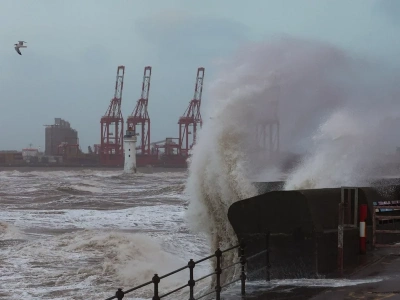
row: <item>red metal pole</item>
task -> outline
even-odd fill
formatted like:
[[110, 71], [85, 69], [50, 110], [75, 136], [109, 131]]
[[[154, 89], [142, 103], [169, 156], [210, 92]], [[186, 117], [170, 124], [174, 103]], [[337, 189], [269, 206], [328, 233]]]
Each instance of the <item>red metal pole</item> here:
[[367, 205], [365, 204], [363, 204], [359, 206], [360, 225], [359, 224], [360, 232], [360, 254], [366, 254], [366, 227], [367, 209]]

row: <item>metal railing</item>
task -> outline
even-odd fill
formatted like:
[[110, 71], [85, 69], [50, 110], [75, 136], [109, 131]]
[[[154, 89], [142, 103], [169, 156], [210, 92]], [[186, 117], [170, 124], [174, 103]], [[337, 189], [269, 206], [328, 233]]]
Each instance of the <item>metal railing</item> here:
[[[149, 285], [153, 283], [153, 295], [152, 300], [159, 300], [183, 289], [189, 286], [189, 300], [195, 300], [203, 298], [214, 293], [215, 293], [217, 300], [220, 300], [221, 293], [222, 289], [238, 281], [241, 281], [241, 295], [245, 295], [245, 289], [246, 273], [245, 271], [246, 259], [244, 250], [245, 246], [243, 240], [240, 244], [229, 248], [222, 251], [218, 248], [213, 255], [208, 256], [197, 261], [190, 259], [187, 265], [162, 276], [154, 275], [152, 280], [130, 289], [123, 291], [120, 287], [117, 291], [114, 296], [108, 298], [105, 300], [110, 300], [115, 299], [122, 300], [125, 295]], [[169, 276], [177, 273], [186, 269], [189, 269], [189, 278], [188, 283], [166, 293], [159, 295], [159, 284], [161, 280]], [[216, 276], [215, 289], [196, 298], [194, 298], [194, 287], [196, 283], [215, 274]], [[215, 271], [198, 279], [194, 280], [194, 269], [197, 264], [210, 259], [216, 257], [216, 266]], [[241, 265], [240, 272], [240, 277], [222, 286], [221, 285], [221, 275], [223, 271], [238, 265], [239, 264]], [[221, 263], [222, 254], [234, 249], [239, 249], [238, 253], [239, 261], [222, 268]]]
[[372, 227], [373, 233], [373, 237], [372, 246], [375, 247], [400, 247], [400, 244], [396, 243], [397, 244], [380, 244], [376, 243], [376, 235], [377, 233], [392, 234], [400, 234], [400, 230], [392, 230], [376, 229], [378, 224], [377, 225], [377, 220], [378, 222], [382, 222], [392, 220], [400, 220], [400, 216], [396, 215], [377, 215], [377, 213], [385, 211], [390, 211], [399, 210], [400, 208], [398, 205], [375, 205], [373, 211], [372, 221], [373, 225]]

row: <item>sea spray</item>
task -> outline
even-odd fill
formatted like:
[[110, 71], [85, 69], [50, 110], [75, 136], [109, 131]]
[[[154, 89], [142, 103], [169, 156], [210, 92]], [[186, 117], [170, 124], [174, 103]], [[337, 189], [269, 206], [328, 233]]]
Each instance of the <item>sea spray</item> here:
[[[355, 179], [353, 183], [360, 182], [363, 176], [354, 177], [354, 172], [367, 172], [370, 168], [363, 157], [376, 158], [380, 148], [362, 149], [371, 144], [364, 142], [368, 132], [381, 135], [374, 141], [389, 148], [395, 144], [392, 137], [384, 139], [384, 127], [388, 130], [386, 114], [397, 107], [389, 107], [389, 93], [393, 94], [393, 85], [389, 85], [388, 76], [383, 69], [348, 56], [345, 52], [329, 44], [293, 38], [283, 38], [264, 43], [252, 44], [244, 48], [230, 61], [225, 62], [219, 75], [208, 90], [208, 116], [204, 118], [204, 125], [199, 134], [190, 163], [186, 191], [190, 202], [186, 216], [193, 229], [208, 234], [212, 249], [228, 247], [238, 242], [227, 217], [228, 207], [236, 201], [256, 195], [257, 191], [250, 178], [265, 176], [271, 181], [271, 173], [278, 174], [282, 172], [279, 165], [259, 160], [260, 150], [255, 140], [255, 128], [266, 119], [271, 108], [270, 104], [275, 96], [271, 91], [272, 81], [280, 86], [279, 109], [281, 153], [308, 153], [300, 167], [293, 172], [286, 188], [320, 187], [340, 183], [340, 180]], [[233, 279], [235, 273], [226, 273], [225, 281]], [[383, 118], [374, 118], [377, 111], [382, 112]], [[225, 258], [225, 263], [234, 262], [234, 257]], [[397, 117], [392, 115], [392, 126]], [[335, 128], [337, 121], [342, 128]], [[381, 89], [385, 85], [390, 92]], [[390, 109], [383, 112], [382, 106]], [[354, 159], [354, 165], [348, 163]], [[370, 126], [365, 126], [368, 119]]]
[[[186, 190], [190, 198], [187, 216], [189, 222], [196, 231], [206, 231], [209, 235], [211, 248], [216, 250], [219, 246], [222, 250], [238, 243], [231, 226], [227, 220], [227, 211], [230, 205], [236, 201], [256, 195], [257, 191], [247, 176], [247, 159], [243, 150], [246, 146], [246, 133], [236, 122], [240, 123], [244, 121], [242, 114], [236, 105], [235, 100], [241, 101], [241, 97], [232, 98], [230, 102], [226, 102], [226, 111], [216, 111], [211, 122], [207, 122], [200, 133], [198, 139], [198, 143], [194, 148], [194, 154], [190, 162], [190, 170]], [[236, 251], [224, 254], [223, 262], [230, 263], [235, 259]], [[223, 279], [231, 279], [234, 274], [233, 269], [223, 273]], [[232, 114], [224, 114], [229, 110]], [[232, 115], [232, 119], [226, 118]], [[215, 147], [210, 147], [213, 143]]]
[[347, 185], [349, 186], [361, 183], [364, 172], [355, 172], [363, 167], [361, 159], [370, 150], [367, 148], [362, 148], [363, 143], [362, 130], [353, 116], [346, 111], [341, 110], [334, 114], [321, 126], [316, 134], [313, 138], [314, 148], [303, 160], [299, 167], [290, 174], [289, 174], [284, 188], [288, 190], [299, 189], [308, 189], [330, 187], [336, 187], [342, 185]]
[[331, 114], [326, 121], [319, 126], [313, 137], [313, 141], [310, 145], [309, 153], [298, 167], [289, 174], [285, 186], [285, 190], [318, 188], [339, 187], [344, 185], [353, 186], [368, 185], [378, 177], [388, 175], [397, 169], [392, 170], [387, 166], [397, 162], [389, 154], [394, 152], [400, 140], [398, 134], [395, 129], [400, 125], [399, 118], [394, 116], [400, 109], [399, 105], [387, 105], [386, 101], [381, 101], [379, 107], [374, 107], [373, 98], [363, 104], [371, 108], [368, 113], [362, 109], [355, 109], [351, 107], [351, 102]]
[[[313, 124], [307, 116], [307, 102], [314, 103], [308, 98], [314, 94], [314, 98], [323, 93], [327, 95], [320, 104], [314, 107], [314, 111], [324, 110], [328, 107], [334, 106], [337, 102], [336, 92], [332, 92], [333, 88], [326, 83], [331, 75], [324, 70], [329, 67], [333, 70], [340, 65], [345, 58], [341, 56], [340, 52], [330, 46], [323, 47], [318, 43], [314, 44], [297, 40], [283, 39], [269, 44], [255, 44], [238, 53], [231, 64], [227, 63], [218, 78], [209, 89], [209, 118], [205, 119], [203, 127], [199, 134], [190, 164], [186, 192], [190, 200], [187, 217], [193, 229], [207, 233], [210, 239], [211, 248], [225, 248], [238, 242], [227, 217], [228, 207], [236, 201], [257, 195], [257, 189], [250, 179], [254, 176], [253, 168], [261, 163], [257, 160], [260, 150], [255, 143], [255, 128], [268, 116], [276, 96], [274, 86], [279, 85], [283, 98], [290, 102], [291, 108], [285, 116], [288, 123], [296, 120], [296, 109], [303, 117], [297, 120], [302, 123], [286, 126], [284, 131], [290, 143], [291, 136], [300, 133], [302, 129]], [[233, 279], [235, 272], [225, 272], [224, 279], [228, 281]], [[235, 252], [229, 257], [225, 257], [224, 262], [233, 263]], [[298, 88], [309, 85], [304, 89]], [[284, 103], [283, 110], [288, 104]], [[305, 103], [301, 104], [302, 99]]]

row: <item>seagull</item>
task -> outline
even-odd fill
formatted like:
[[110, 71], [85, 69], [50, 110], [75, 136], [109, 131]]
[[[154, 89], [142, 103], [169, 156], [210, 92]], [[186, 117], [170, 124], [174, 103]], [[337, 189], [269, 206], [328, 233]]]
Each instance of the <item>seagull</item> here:
[[20, 48], [27, 48], [27, 46], [24, 46], [24, 43], [27, 43], [23, 41], [18, 41], [18, 44], [13, 44], [15, 45], [15, 49], [18, 54], [21, 55], [22, 55], [20, 51]]

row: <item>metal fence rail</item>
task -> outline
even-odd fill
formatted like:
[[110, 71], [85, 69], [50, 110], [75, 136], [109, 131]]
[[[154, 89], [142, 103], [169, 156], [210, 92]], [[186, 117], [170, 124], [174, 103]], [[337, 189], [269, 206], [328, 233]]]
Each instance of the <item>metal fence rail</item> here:
[[[241, 294], [245, 296], [245, 284], [246, 276], [245, 267], [246, 263], [245, 250], [245, 245], [243, 241], [239, 245], [233, 246], [222, 251], [218, 248], [213, 255], [208, 256], [197, 261], [190, 260], [187, 265], [162, 276], [154, 275], [151, 281], [146, 282], [140, 285], [124, 291], [120, 287], [117, 291], [114, 296], [108, 298], [105, 300], [110, 300], [115, 299], [122, 300], [125, 295], [149, 285], [153, 283], [153, 295], [152, 300], [159, 300], [185, 288], [189, 287], [189, 300], [196, 300], [194, 297], [194, 287], [196, 283], [215, 274], [216, 276], [216, 281], [215, 290], [200, 296], [197, 299], [200, 299], [212, 294], [215, 293], [217, 300], [220, 300], [222, 288], [226, 287], [238, 281], [241, 281]], [[187, 269], [189, 269], [189, 279], [187, 283], [173, 290], [160, 295], [158, 286], [161, 280], [169, 276]], [[194, 269], [197, 264], [210, 259], [216, 257], [216, 267], [215, 271], [195, 280], [194, 277]], [[241, 265], [240, 278], [232, 281], [222, 286], [220, 281], [222, 272], [239, 264]], [[240, 260], [223, 268], [221, 266], [221, 259], [223, 254], [235, 249], [239, 249], [238, 256]]]
[[376, 235], [377, 233], [396, 234], [400, 234], [400, 230], [380, 230], [376, 229], [377, 225], [377, 219], [378, 221], [379, 222], [392, 220], [400, 220], [400, 216], [390, 215], [377, 215], [377, 213], [384, 211], [388, 211], [399, 210], [400, 207], [396, 205], [376, 205], [374, 207], [372, 220], [373, 224], [373, 237], [372, 246], [375, 247], [400, 247], [400, 244], [396, 243], [397, 244], [377, 244], [376, 241]]

